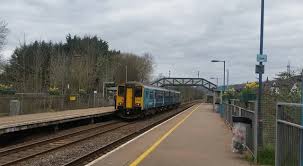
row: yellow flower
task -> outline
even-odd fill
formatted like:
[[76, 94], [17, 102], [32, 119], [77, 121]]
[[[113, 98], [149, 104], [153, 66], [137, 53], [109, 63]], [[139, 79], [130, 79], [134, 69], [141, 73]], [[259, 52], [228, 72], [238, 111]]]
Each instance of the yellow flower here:
[[251, 83], [247, 83], [245, 86], [246, 89], [253, 89], [258, 88], [258, 83], [254, 82], [249, 82]]
[[0, 84], [0, 88], [3, 89], [7, 89], [12, 88], [12, 87], [11, 83], [10, 85]]

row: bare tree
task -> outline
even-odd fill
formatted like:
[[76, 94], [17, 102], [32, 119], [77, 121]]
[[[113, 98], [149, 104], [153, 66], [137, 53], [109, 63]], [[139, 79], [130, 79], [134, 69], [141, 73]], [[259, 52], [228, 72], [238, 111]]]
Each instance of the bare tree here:
[[1, 55], [1, 50], [2, 52], [3, 47], [6, 43], [6, 39], [8, 32], [7, 23], [5, 21], [1, 21], [0, 19], [0, 73], [3, 69], [4, 63], [4, 61]]
[[114, 80], [119, 83], [120, 82], [125, 82], [126, 75], [125, 77], [126, 69], [126, 65], [127, 67], [127, 80], [130, 81], [148, 82], [150, 78], [151, 72], [152, 74], [153, 61], [152, 56], [148, 54], [142, 55], [144, 56], [140, 56], [130, 53], [122, 53], [114, 56], [116, 57], [113, 59], [114, 65], [113, 63], [114, 75]]
[[7, 23], [5, 21], [1, 21], [0, 19], [0, 51], [1, 51], [6, 42], [6, 38], [8, 33]]

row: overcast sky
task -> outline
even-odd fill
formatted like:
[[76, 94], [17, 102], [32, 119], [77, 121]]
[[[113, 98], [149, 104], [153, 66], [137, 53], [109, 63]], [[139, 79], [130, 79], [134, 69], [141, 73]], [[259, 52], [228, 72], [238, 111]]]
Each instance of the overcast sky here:
[[[196, 77], [199, 70], [200, 76], [208, 79], [212, 77], [223, 77], [223, 63], [209, 63], [213, 59], [227, 60], [227, 67], [230, 72], [230, 83], [238, 83], [256, 80], [257, 75], [253, 73], [256, 62], [256, 55], [259, 51], [260, 0], [126, 0], [22, 0], [1, 0], [0, 11], [0, 18], [7, 21], [9, 30], [7, 45], [2, 53], [8, 58], [14, 49], [25, 36], [26, 41], [42, 40], [63, 41], [68, 33], [80, 35], [95, 35], [109, 42], [110, 48], [141, 55], [146, 52], [153, 55], [155, 63], [154, 77], [160, 74], [167, 75], [171, 69], [171, 76], [186, 77]], [[293, 70], [298, 70], [303, 64], [303, 0], [265, 0], [265, 28], [264, 51], [268, 56], [268, 61], [265, 68], [265, 77], [273, 78], [275, 74], [286, 69], [289, 60]]]

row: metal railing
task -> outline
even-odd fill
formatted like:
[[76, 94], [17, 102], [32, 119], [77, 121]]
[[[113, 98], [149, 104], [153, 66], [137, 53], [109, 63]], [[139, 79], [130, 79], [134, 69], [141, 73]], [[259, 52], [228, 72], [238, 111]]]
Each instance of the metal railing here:
[[[96, 95], [91, 94], [85, 95], [51, 95], [45, 94], [23, 93], [25, 94], [6, 95], [8, 96], [0, 95], [0, 117], [2, 116], [15, 115], [26, 114], [39, 113], [59, 111], [65, 110], [80, 109], [114, 105], [114, 99], [111, 98], [105, 99], [100, 94]], [[20, 102], [20, 107], [16, 113], [11, 114], [11, 107], [10, 103], [12, 100], [16, 100]], [[70, 100], [70, 96], [75, 96], [73, 101]]]
[[254, 143], [255, 136], [254, 138], [255, 129], [254, 131], [255, 125], [255, 113], [252, 111], [235, 105], [231, 104], [224, 103], [224, 109], [223, 118], [227, 124], [231, 127], [233, 126], [232, 116], [239, 116], [249, 118], [252, 122], [252, 127], [251, 125], [247, 125], [246, 130], [246, 146], [247, 148], [254, 157], [256, 157], [255, 153], [255, 141]]
[[276, 166], [291, 166], [289, 165], [298, 166], [302, 166], [303, 164], [303, 118], [302, 120], [303, 112], [303, 104], [291, 103], [278, 103], [276, 109], [276, 149], [275, 160]]

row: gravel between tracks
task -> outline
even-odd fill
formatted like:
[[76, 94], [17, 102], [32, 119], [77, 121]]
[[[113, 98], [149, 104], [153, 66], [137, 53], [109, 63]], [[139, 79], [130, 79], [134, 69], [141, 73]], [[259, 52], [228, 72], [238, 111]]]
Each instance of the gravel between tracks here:
[[141, 129], [151, 125], [165, 118], [183, 110], [182, 107], [174, 110], [159, 114], [148, 119], [142, 120], [136, 122], [105, 134], [74, 144], [65, 148], [60, 149], [41, 155], [39, 155], [29, 160], [22, 162], [18, 163], [18, 165], [23, 166], [31, 165], [40, 166], [56, 166], [63, 165], [68, 162], [82, 155], [95, 150], [122, 138], [123, 137], [128, 135]]

